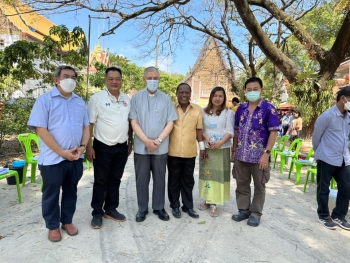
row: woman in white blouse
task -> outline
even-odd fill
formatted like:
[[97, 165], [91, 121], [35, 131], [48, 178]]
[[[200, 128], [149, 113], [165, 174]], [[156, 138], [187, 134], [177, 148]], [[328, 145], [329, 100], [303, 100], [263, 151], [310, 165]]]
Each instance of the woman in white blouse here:
[[234, 134], [234, 112], [226, 107], [226, 97], [225, 90], [221, 87], [215, 87], [211, 92], [207, 107], [202, 110], [203, 120], [203, 135], [206, 147], [204, 159], [200, 161], [199, 188], [199, 197], [204, 199], [204, 201], [199, 207], [200, 210], [205, 210], [210, 208], [210, 215], [214, 217], [219, 215], [216, 205], [218, 204], [223, 205], [225, 200], [229, 200], [230, 196], [230, 169], [231, 171], [230, 155], [231, 139]]

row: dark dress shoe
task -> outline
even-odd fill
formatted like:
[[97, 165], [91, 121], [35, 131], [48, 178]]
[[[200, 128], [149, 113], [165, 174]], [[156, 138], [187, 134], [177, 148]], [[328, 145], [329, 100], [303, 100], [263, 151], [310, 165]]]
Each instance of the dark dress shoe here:
[[91, 222], [91, 228], [96, 229], [100, 229], [102, 226], [102, 215], [98, 214], [97, 215], [93, 215], [93, 218]]
[[172, 213], [175, 218], [181, 218], [181, 213], [179, 208], [172, 208]]
[[123, 222], [127, 219], [126, 218], [123, 214], [119, 213], [116, 209], [108, 211], [107, 211], [104, 216], [106, 218], [111, 219], [117, 222]]
[[241, 211], [237, 212], [239, 213], [233, 215], [232, 218], [232, 220], [239, 222], [248, 218], [249, 218], [249, 214], [245, 212]]
[[170, 219], [169, 216], [165, 210], [166, 209], [163, 209], [159, 210], [154, 210], [153, 213], [159, 216], [158, 217], [158, 218], [164, 221], [168, 221]]
[[255, 216], [251, 215], [250, 216], [247, 222], [247, 225], [255, 227], [259, 226], [260, 220], [261, 219]]
[[136, 222], [141, 222], [145, 220], [146, 218], [147, 213], [148, 215], [148, 211], [142, 212], [138, 211], [136, 217]]
[[190, 217], [195, 218], [199, 218], [199, 215], [192, 209], [182, 208], [183, 212], [187, 212]]

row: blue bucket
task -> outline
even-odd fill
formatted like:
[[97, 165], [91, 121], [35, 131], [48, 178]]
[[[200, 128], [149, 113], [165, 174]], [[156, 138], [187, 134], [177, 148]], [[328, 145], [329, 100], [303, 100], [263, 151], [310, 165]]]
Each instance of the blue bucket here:
[[25, 161], [23, 160], [17, 160], [12, 162], [12, 167], [16, 168], [20, 168], [24, 166], [25, 165]]

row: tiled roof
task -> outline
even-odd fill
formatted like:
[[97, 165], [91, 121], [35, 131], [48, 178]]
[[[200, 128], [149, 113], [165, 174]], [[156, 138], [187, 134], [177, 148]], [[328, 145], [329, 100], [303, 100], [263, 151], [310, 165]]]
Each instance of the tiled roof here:
[[[25, 5], [21, 2], [17, 1], [16, 5], [10, 5], [4, 2], [5, 1], [0, 1], [0, 8], [3, 14], [5, 14], [7, 19], [11, 22], [23, 33], [39, 41], [44, 41], [44, 36], [48, 36], [50, 29], [54, 24], [43, 16], [34, 11], [29, 7]], [[69, 51], [68, 45], [63, 48], [63, 51]], [[51, 36], [56, 41], [60, 39], [56, 36]]]

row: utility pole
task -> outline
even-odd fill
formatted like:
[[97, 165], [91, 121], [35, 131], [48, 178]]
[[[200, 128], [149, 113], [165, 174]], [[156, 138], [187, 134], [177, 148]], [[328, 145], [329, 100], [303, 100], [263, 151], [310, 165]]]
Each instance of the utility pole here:
[[88, 15], [89, 19], [88, 36], [88, 46], [87, 63], [87, 72], [86, 95], [86, 102], [88, 98], [89, 77], [90, 59], [90, 44], [91, 26], [91, 19], [109, 19], [109, 17], [105, 17], [93, 16]]
[[158, 70], [158, 40], [159, 36], [157, 33], [156, 38], [156, 59], [155, 66]]

